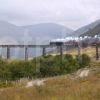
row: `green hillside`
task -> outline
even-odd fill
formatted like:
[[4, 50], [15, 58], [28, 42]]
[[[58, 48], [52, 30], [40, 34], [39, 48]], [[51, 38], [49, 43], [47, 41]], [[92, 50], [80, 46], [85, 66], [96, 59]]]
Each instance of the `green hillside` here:
[[94, 36], [98, 34], [100, 34], [100, 24], [98, 25], [92, 29], [89, 29], [89, 31], [81, 35], [82, 36], [88, 35], [89, 36]]

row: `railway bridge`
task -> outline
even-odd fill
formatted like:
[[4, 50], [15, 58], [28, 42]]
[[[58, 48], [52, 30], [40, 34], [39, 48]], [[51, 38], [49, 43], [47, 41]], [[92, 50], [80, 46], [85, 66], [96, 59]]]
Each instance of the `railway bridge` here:
[[[10, 56], [11, 52], [10, 49], [13, 48], [24, 48], [25, 50], [24, 49], [25, 55], [24, 59], [27, 60], [28, 60], [28, 49], [31, 48], [41, 48], [42, 50], [42, 55], [45, 56], [47, 52], [46, 53], [46, 48], [51, 48], [55, 47], [59, 48], [60, 55], [62, 58], [63, 52], [63, 48], [66, 47], [70, 46], [68, 47], [72, 46], [76, 46], [77, 48], [78, 57], [80, 55], [80, 51], [81, 47], [80, 45], [66, 45], [60, 44], [54, 45], [48, 44], [50, 45], [6, 45], [2, 44], [4, 45], [0, 45], [0, 48], [6, 48], [7, 52], [6, 53], [6, 59], [10, 59], [12, 57]], [[100, 59], [99, 58], [99, 50], [98, 49], [99, 45], [95, 44], [91, 45], [96, 47], [95, 48], [96, 60]]]

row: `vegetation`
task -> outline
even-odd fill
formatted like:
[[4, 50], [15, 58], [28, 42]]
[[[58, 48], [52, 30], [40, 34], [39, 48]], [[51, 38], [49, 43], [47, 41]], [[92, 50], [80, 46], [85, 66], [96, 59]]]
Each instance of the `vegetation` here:
[[79, 63], [80, 68], [85, 68], [83, 67], [89, 66], [90, 60], [91, 60], [89, 56], [85, 54], [83, 54], [79, 57], [77, 57], [77, 59]]
[[80, 36], [94, 36], [98, 34], [99, 32], [100, 34], [100, 24], [97, 25], [93, 28], [89, 30]]
[[[100, 93], [99, 95], [100, 87], [100, 74], [98, 69], [100, 65], [100, 62], [90, 62], [90, 57], [84, 54], [83, 54], [79, 57], [84, 61], [79, 60], [77, 56], [75, 57], [69, 54], [67, 54], [62, 57], [62, 59], [59, 55], [55, 56], [51, 56], [49, 55], [44, 57], [36, 58], [32, 59], [34, 60], [26, 61], [6, 61], [1, 59], [0, 62], [0, 87], [10, 87], [8, 88], [4, 88], [0, 89], [0, 100], [99, 100], [100, 98]], [[50, 76], [56, 76], [56, 77], [48, 78], [46, 78], [46, 80], [44, 83], [44, 85], [38, 86], [34, 86], [26, 88], [27, 87], [21, 87], [23, 86], [18, 84], [15, 86], [14, 82], [19, 79], [22, 78], [26, 78], [26, 77], [30, 79], [33, 78], [42, 77], [48, 77]], [[91, 73], [88, 77], [73, 79], [68, 75], [62, 75], [63, 74], [71, 73], [75, 71], [80, 68], [84, 68], [86, 66], [91, 66], [91, 69], [94, 68], [92, 74]], [[55, 75], [61, 75], [63, 76], [57, 76]], [[6, 80], [12, 80], [7, 82]], [[97, 68], [97, 71], [94, 70]]]
[[100, 73], [99, 73], [95, 71], [95, 74], [91, 74], [87, 77], [80, 79], [81, 78], [73, 80], [66, 76], [59, 76], [51, 78], [47, 78], [43, 86], [35, 86], [28, 88], [23, 87], [19, 88], [9, 88], [0, 90], [0, 100], [99, 100], [100, 98]]
[[32, 59], [34, 60], [26, 61], [10, 61], [2, 60], [1, 58], [0, 63], [0, 81], [4, 82], [0, 84], [0, 85], [5, 87], [4, 84], [7, 85], [6, 82], [9, 81], [14, 81], [18, 80], [22, 78], [26, 78], [30, 79], [37, 78], [53, 76], [66, 74], [71, 73], [75, 71], [80, 68], [85, 67], [83, 66], [88, 66], [90, 62], [90, 60], [89, 56], [85, 55], [86, 54], [81, 55], [82, 59], [82, 62], [79, 62], [79, 59], [78, 61], [76, 56], [76, 58], [73, 58], [73, 56], [69, 54], [64, 55], [61, 59], [61, 56], [59, 55], [55, 56], [51, 56], [49, 55], [44, 57], [36, 58]]

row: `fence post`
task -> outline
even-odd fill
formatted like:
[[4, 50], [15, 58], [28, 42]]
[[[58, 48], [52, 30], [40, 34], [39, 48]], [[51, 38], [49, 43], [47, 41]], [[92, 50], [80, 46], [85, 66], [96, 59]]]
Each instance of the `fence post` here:
[[80, 52], [81, 47], [79, 43], [78, 46], [78, 61], [80, 58], [81, 50]]
[[96, 60], [100, 59], [99, 58], [98, 47], [98, 45], [96, 45]]

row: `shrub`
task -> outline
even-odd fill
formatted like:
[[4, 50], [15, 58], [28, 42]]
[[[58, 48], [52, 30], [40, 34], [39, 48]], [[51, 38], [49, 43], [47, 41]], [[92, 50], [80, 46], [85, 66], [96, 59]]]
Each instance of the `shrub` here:
[[30, 61], [17, 61], [19, 62], [14, 62], [10, 63], [11, 65], [10, 70], [12, 74], [12, 79], [14, 80], [19, 79], [24, 77], [25, 78], [26, 77], [31, 78], [35, 75], [36, 71], [34, 64]]
[[84, 67], [88, 66], [91, 60], [89, 56], [85, 54], [82, 54], [79, 58], [79, 60], [77, 56], [78, 63], [79, 61], [80, 68], [84, 68]]
[[81, 58], [79, 61], [77, 56], [76, 58], [78, 59], [73, 58], [73, 56], [69, 54], [64, 55], [61, 59], [61, 56], [59, 55], [55, 56], [47, 55], [49, 56], [39, 57], [29, 61], [15, 61], [17, 60], [9, 62], [5, 60], [1, 60], [0, 58], [0, 80], [4, 81], [7, 80], [19, 80], [21, 78], [29, 78], [42, 77], [52, 76], [64, 74], [70, 73], [77, 70], [79, 68], [81, 68], [89, 65], [90, 61], [90, 60], [89, 56], [88, 56], [84, 54], [79, 57]]
[[0, 80], [11, 80], [11, 73], [9, 67], [8, 68], [9, 65], [7, 61], [0, 59]]
[[70, 73], [78, 69], [79, 67], [79, 65], [76, 59], [73, 58], [72, 55], [67, 54], [67, 55], [62, 57], [62, 59], [60, 55], [58, 55], [54, 57], [46, 57], [42, 59], [41, 58], [40, 66], [40, 70], [41, 74], [43, 77], [46, 76], [52, 76], [59, 75], [63, 74]]
[[73, 56], [70, 54], [66, 54], [65, 57], [66, 60], [71, 61], [73, 60]]
[[59, 74], [60, 69], [58, 65], [57, 67], [57, 64], [54, 63], [56, 63], [54, 59], [54, 57], [50, 56], [46, 57], [44, 57], [44, 58], [40, 60], [40, 72], [42, 77], [50, 76], [54, 76]]
[[76, 59], [74, 59], [72, 55], [68, 54], [66, 54], [63, 60], [63, 64], [61, 64], [65, 67], [63, 69], [64, 73], [70, 73], [78, 69], [79, 67], [79, 65]]

